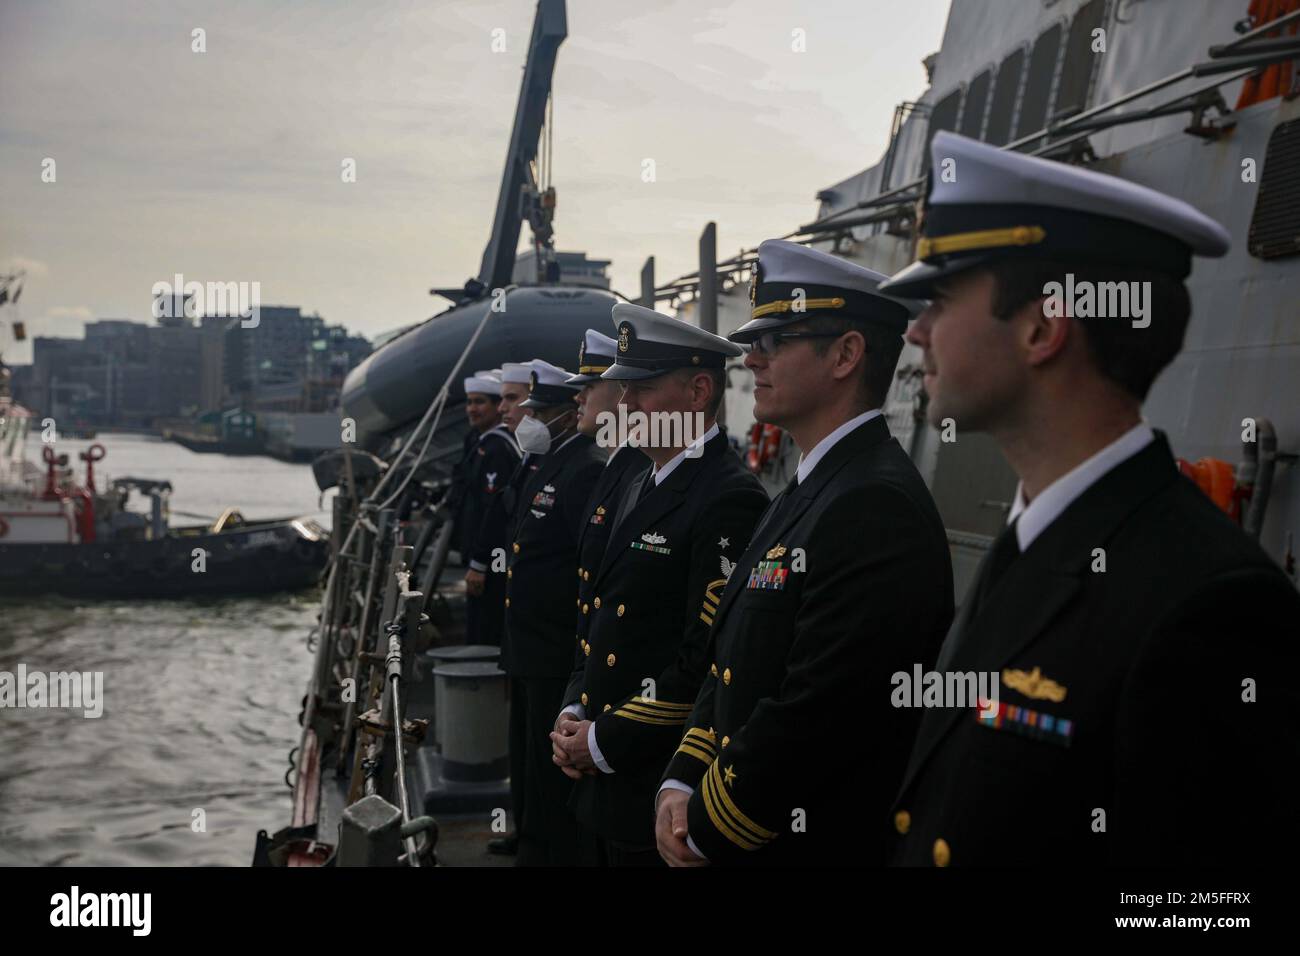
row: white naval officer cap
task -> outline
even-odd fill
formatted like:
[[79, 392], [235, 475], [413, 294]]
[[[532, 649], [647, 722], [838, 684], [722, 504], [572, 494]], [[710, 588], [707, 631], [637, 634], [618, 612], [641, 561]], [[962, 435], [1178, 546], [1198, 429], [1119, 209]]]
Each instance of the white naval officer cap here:
[[786, 240], [767, 240], [760, 244], [750, 283], [751, 320], [727, 336], [735, 342], [751, 343], [765, 332], [813, 317], [826, 316], [881, 324], [903, 333], [908, 322], [926, 305], [923, 301], [879, 294], [877, 288], [888, 277], [842, 258]]
[[600, 375], [605, 380], [632, 380], [652, 378], [678, 368], [723, 369], [727, 359], [744, 354], [742, 349], [726, 339], [703, 330], [686, 322], [628, 302], [612, 306], [611, 314], [618, 333], [614, 362]]
[[503, 384], [529, 384], [532, 371], [532, 366], [531, 361], [522, 363], [504, 363], [501, 370], [501, 379]]
[[463, 379], [463, 387], [466, 394], [477, 393], [500, 397], [502, 383], [499, 369], [490, 369], [475, 371], [472, 376]]
[[533, 408], [541, 408], [573, 402], [581, 386], [568, 384], [571, 372], [540, 359], [534, 359], [530, 361], [531, 371], [528, 399], [520, 403], [520, 407]]
[[593, 329], [587, 329], [580, 347], [577, 373], [569, 378], [568, 383], [581, 386], [600, 380], [601, 375], [614, 361], [616, 343], [614, 339]]
[[935, 134], [931, 146], [931, 166], [920, 216], [917, 260], [881, 285], [889, 294], [930, 297], [936, 280], [996, 259], [1047, 259], [1079, 264], [1144, 269], [1182, 279], [1191, 272], [1191, 255], [1217, 257], [1227, 252], [1231, 240], [1225, 228], [1184, 201], [1123, 179], [1059, 162], [1007, 151], [944, 130]]

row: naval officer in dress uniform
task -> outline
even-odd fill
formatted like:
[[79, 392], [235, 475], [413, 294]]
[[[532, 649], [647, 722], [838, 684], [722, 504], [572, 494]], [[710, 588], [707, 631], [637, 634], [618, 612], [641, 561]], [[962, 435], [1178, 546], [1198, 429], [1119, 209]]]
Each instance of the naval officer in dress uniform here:
[[890, 706], [891, 675], [932, 664], [953, 613], [951, 564], [943, 525], [924, 481], [890, 431], [881, 411], [903, 343], [902, 334], [922, 303], [879, 294], [882, 275], [837, 257], [785, 241], [762, 242], [751, 286], [751, 320], [729, 337], [752, 347], [744, 362], [754, 373], [755, 418], [787, 430], [802, 452], [795, 475], [764, 515], [711, 615], [714, 623], [707, 676], [659, 792], [656, 831], [659, 851], [672, 866], [711, 863], [738, 865], [884, 864], [892, 836], [881, 822], [896, 792], [920, 714]]
[[[502, 492], [520, 461], [521, 454], [510, 430], [500, 419], [501, 385], [500, 370], [479, 371], [464, 380], [467, 414], [471, 423], [473, 441], [464, 460], [460, 477], [461, 489], [456, 518], [459, 550], [470, 571], [485, 574], [488, 565], [470, 556], [476, 547], [482, 548], [479, 533], [495, 500]], [[485, 576], [484, 586], [466, 597], [466, 644], [500, 645], [505, 589], [504, 575]]]
[[578, 566], [577, 549], [586, 504], [606, 462], [592, 438], [576, 432], [578, 387], [566, 383], [571, 373], [538, 359], [532, 361], [531, 386], [516, 433], [521, 448], [536, 459], [536, 467], [519, 489], [507, 557], [504, 641], [501, 660], [503, 670], [513, 678], [510, 723], [511, 774], [520, 778], [522, 813], [516, 812], [519, 865], [571, 865], [579, 862], [579, 832], [566, 805], [571, 784], [551, 759], [550, 734], [573, 663], [574, 569]]
[[602, 862], [611, 865], [662, 865], [654, 844], [653, 809], [660, 773], [675, 748], [707, 668], [706, 649], [714, 605], [768, 499], [761, 486], [731, 449], [715, 418], [725, 389], [725, 361], [743, 353], [736, 345], [687, 323], [635, 305], [619, 303], [612, 310], [618, 336], [615, 360], [601, 378], [622, 383], [631, 441], [641, 444], [650, 461], [625, 490], [600, 560], [583, 569], [584, 591], [591, 592], [578, 611], [589, 620], [580, 667], [573, 673], [563, 703], [572, 716], [552, 733], [556, 761], [576, 779], [570, 804], [581, 824], [598, 838]]
[[619, 441], [615, 428], [601, 428], [617, 415], [622, 388], [619, 382], [600, 378], [602, 374], [614, 361], [616, 343], [614, 339], [595, 330], [587, 330], [579, 357], [578, 372], [567, 381], [581, 387], [577, 396], [579, 433], [595, 438], [599, 447], [604, 437], [615, 436], [609, 442], [614, 448], [601, 448], [610, 455], [587, 505], [579, 542], [575, 640], [575, 668], [580, 665], [588, 643], [586, 638], [591, 616], [580, 611], [584, 603], [589, 605], [594, 595], [594, 569], [598, 568], [620, 502], [630, 480], [651, 463], [640, 449]]
[[[1137, 184], [939, 132], [932, 142], [932, 170], [948, 167], [956, 174], [931, 183], [915, 262], [882, 286], [892, 293], [934, 299], [907, 334], [923, 351], [929, 418], [992, 434], [1020, 480], [1008, 523], [984, 561], [940, 655], [939, 670], [991, 673], [1000, 693], [994, 707], [926, 711], [893, 816], [902, 863], [917, 865], [1214, 865], [1274, 862], [1297, 837], [1292, 782], [1297, 759], [1297, 639], [1300, 599], [1279, 567], [1177, 469], [1167, 439], [1143, 421], [1140, 407], [1154, 379], [1181, 349], [1191, 309], [1185, 284], [1194, 256], [1222, 257], [1230, 245], [1227, 232], [1192, 206]], [[1127, 283], [1129, 309], [1097, 309], [1106, 282]]]

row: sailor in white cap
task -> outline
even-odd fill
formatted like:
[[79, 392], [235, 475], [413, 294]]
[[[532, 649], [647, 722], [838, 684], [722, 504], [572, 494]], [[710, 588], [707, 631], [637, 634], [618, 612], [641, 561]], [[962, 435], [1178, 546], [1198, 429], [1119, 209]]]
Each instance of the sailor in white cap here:
[[[467, 597], [481, 596], [488, 587], [489, 574], [495, 579], [505, 579], [505, 568], [493, 556], [503, 554], [509, 543], [509, 530], [513, 520], [514, 505], [523, 484], [536, 469], [537, 456], [525, 455], [506, 475], [500, 493], [496, 495], [477, 533], [470, 552], [470, 562], [465, 577]], [[502, 364], [500, 377], [502, 381], [499, 408], [502, 424], [513, 434], [522, 419], [532, 413], [520, 406], [528, 394], [533, 368], [531, 362], [511, 363]], [[488, 842], [488, 851], [506, 856], [516, 852], [518, 843], [517, 831], [505, 837], [495, 838]], [[513, 813], [516, 821], [523, 815], [522, 777], [515, 775], [511, 780]], [[494, 583], [504, 591], [504, 580]], [[500, 622], [503, 627], [504, 613], [503, 607]]]
[[1230, 246], [1227, 232], [1192, 206], [1145, 187], [1075, 167], [1016, 154], [941, 131], [933, 140], [931, 186], [923, 212], [918, 258], [882, 288], [933, 299], [906, 336], [922, 350], [930, 422], [991, 433], [1020, 480], [1006, 525], [984, 560], [939, 657], [938, 671], [999, 674], [998, 699], [967, 709], [926, 710], [893, 816], [902, 863], [939, 866], [1240, 865], [1268, 863], [1296, 832], [1291, 796], [1297, 733], [1297, 644], [1276, 623], [1300, 620], [1300, 599], [1280, 568], [1176, 469], [1168, 441], [1142, 420], [1141, 405], [1156, 378], [1180, 351], [1192, 307], [1185, 284], [1194, 256], [1221, 257]]
[[671, 865], [725, 864], [730, 865], [881, 865], [889, 860], [890, 836], [877, 822], [893, 802], [920, 715], [893, 707], [884, 693], [893, 673], [933, 660], [953, 614], [951, 568], [944, 526], [922, 478], [890, 431], [881, 411], [899, 356], [906, 323], [922, 304], [878, 293], [883, 275], [841, 258], [785, 240], [761, 243], [751, 286], [751, 319], [730, 337], [752, 345], [744, 364], [754, 373], [755, 418], [786, 430], [803, 454], [788, 486], [770, 506], [713, 607], [710, 670], [658, 789], [656, 835], [660, 855]]
[[[514, 462], [494, 461], [493, 468], [484, 472], [484, 478], [491, 474], [492, 494], [483, 515], [472, 521], [473, 528], [467, 528], [462, 551], [467, 563], [466, 590], [468, 598], [482, 597], [487, 587], [493, 553], [506, 545], [510, 511], [514, 495], [507, 494], [513, 487], [516, 491], [524, 479], [527, 466], [513, 434], [523, 413], [517, 408], [526, 397], [532, 367], [527, 363], [505, 363], [494, 378], [498, 378], [496, 410], [502, 431], [510, 437], [514, 450]], [[470, 394], [467, 386], [477, 379], [480, 387], [487, 385], [480, 377], [483, 373], [475, 373], [474, 378], [466, 379], [467, 399]]]
[[502, 368], [502, 404], [501, 409], [502, 419], [513, 432], [526, 413], [519, 408], [527, 396], [533, 370], [531, 361], [522, 363], [503, 363]]
[[521, 454], [509, 429], [500, 421], [499, 408], [502, 385], [499, 370], [484, 370], [464, 379], [467, 416], [471, 426], [466, 452], [459, 469], [451, 503], [455, 517], [458, 548], [469, 571], [477, 575], [482, 586], [467, 590], [466, 611], [466, 643], [500, 645], [505, 584], [502, 575], [486, 576], [492, 543], [481, 533], [496, 499], [502, 492], [520, 461]]
[[567, 383], [571, 373], [546, 361], [532, 360], [528, 398], [520, 405], [531, 413], [521, 420], [515, 435], [536, 466], [519, 490], [506, 557], [505, 635], [500, 665], [512, 679], [510, 750], [512, 784], [517, 777], [522, 787], [522, 813], [515, 811], [519, 839], [517, 865], [575, 865], [583, 862], [578, 827], [566, 805], [571, 785], [552, 761], [549, 737], [573, 663], [574, 570], [578, 565], [578, 540], [586, 517], [585, 508], [607, 459], [591, 437], [577, 433], [577, 385]]
[[650, 813], [661, 770], [672, 754], [707, 669], [706, 657], [712, 609], [767, 500], [759, 482], [745, 469], [716, 422], [725, 384], [725, 364], [743, 353], [736, 345], [687, 323], [638, 306], [620, 303], [611, 309], [617, 336], [613, 363], [601, 375], [624, 386], [625, 421], [650, 462], [631, 480], [616, 513], [608, 506], [600, 520], [613, 522], [600, 561], [582, 565], [583, 593], [577, 610], [589, 622], [579, 638], [583, 655], [564, 695], [562, 715], [552, 736], [555, 761], [575, 782], [571, 804], [580, 822], [597, 838], [599, 862], [609, 865], [660, 865]]

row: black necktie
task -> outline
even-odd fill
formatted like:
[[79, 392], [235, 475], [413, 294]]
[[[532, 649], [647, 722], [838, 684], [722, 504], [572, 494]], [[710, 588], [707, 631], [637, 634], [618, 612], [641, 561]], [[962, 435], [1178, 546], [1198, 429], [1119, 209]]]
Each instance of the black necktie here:
[[651, 471], [647, 470], [638, 485], [629, 487], [622, 501], [611, 530], [611, 535], [617, 530], [635, 508], [649, 493], [656, 486]]
[[997, 583], [1020, 553], [1015, 520], [1013, 520], [997, 538], [979, 568], [976, 580], [968, 592], [966, 600], [970, 605], [969, 613], [963, 611], [959, 618], [967, 623], [960, 633], [956, 624], [942, 646], [935, 667], [936, 672], [946, 670], [958, 648], [964, 642], [965, 632], [971, 629], [982, 605]]
[[648, 495], [657, 485], [653, 472], [647, 472], [643, 478], [641, 484], [634, 506], [644, 500]]
[[799, 483], [797, 471], [785, 487], [769, 505], [750, 538], [751, 542], [755, 542], [768, 525], [792, 499], [793, 493], [797, 488]]
[[979, 608], [1011, 564], [1020, 554], [1016, 523], [1014, 519], [1004, 530], [991, 548], [975, 599], [973, 611], [977, 613]]

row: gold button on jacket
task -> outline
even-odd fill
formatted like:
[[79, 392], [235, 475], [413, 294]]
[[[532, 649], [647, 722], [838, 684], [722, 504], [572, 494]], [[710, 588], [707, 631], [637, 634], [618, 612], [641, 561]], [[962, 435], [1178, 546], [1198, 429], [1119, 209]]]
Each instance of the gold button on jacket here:
[[911, 820], [909, 812], [904, 810], [896, 813], [894, 820], [896, 829], [899, 834], [907, 834], [910, 828], [910, 824]]
[[933, 848], [933, 857], [935, 865], [939, 867], [945, 867], [949, 865], [951, 854], [949, 846], [944, 839], [940, 838], [935, 841]]
[[607, 656], [607, 665], [610, 667], [614, 667], [616, 660], [616, 656], [612, 653]]

